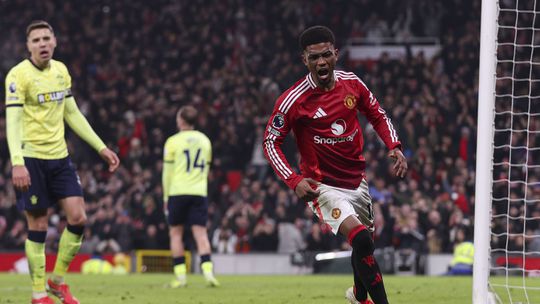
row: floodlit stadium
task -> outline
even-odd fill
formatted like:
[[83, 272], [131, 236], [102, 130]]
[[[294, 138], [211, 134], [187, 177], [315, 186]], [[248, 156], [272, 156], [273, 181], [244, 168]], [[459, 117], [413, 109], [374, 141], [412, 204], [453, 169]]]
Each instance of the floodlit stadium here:
[[[456, 0], [216, 1], [45, 1], [0, 0], [0, 78], [5, 83], [0, 121], [0, 303], [76, 303], [70, 292], [82, 303], [483, 303], [540, 303], [540, 3], [521, 0]], [[330, 28], [332, 36], [319, 28], [304, 34], [314, 24]], [[54, 165], [70, 172], [58, 177]], [[200, 130], [198, 137], [180, 138]]]

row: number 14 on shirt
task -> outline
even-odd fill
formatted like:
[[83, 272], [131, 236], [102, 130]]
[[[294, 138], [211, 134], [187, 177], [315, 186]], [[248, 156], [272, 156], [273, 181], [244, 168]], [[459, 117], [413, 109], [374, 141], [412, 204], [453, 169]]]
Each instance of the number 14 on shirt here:
[[205, 167], [205, 163], [204, 159], [200, 158], [200, 154], [201, 150], [200, 148], [196, 150], [195, 157], [193, 160], [193, 165], [191, 161], [192, 159], [191, 155], [190, 150], [187, 149], [183, 150], [184, 153], [186, 157], [186, 172], [190, 172], [192, 168], [195, 169], [199, 168], [202, 172], [203, 171]]

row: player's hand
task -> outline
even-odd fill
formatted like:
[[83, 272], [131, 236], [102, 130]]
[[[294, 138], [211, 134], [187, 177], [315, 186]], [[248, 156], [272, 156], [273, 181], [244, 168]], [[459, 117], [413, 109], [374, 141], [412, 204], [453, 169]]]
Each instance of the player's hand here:
[[168, 209], [168, 201], [164, 201], [163, 208], [163, 212], [166, 218], [168, 217], [169, 210]]
[[312, 185], [313, 186], [318, 186], [319, 184], [318, 182], [310, 178], [303, 178], [297, 185], [295, 189], [296, 194], [302, 201], [307, 202], [312, 201], [319, 196], [320, 192], [318, 189], [313, 189]]
[[118, 167], [120, 163], [120, 161], [116, 153], [111, 150], [108, 148], [103, 148], [99, 153], [102, 159], [103, 159], [108, 163], [109, 167], [109, 172], [114, 172]]
[[391, 158], [395, 160], [395, 162], [393, 168], [394, 171], [396, 176], [403, 178], [406, 174], [408, 169], [407, 161], [405, 157], [399, 148], [395, 148], [389, 152], [388, 156]]
[[14, 186], [16, 190], [23, 192], [25, 192], [29, 190], [29, 186], [31, 185], [31, 180], [30, 175], [25, 165], [17, 165], [12, 167], [12, 181]]

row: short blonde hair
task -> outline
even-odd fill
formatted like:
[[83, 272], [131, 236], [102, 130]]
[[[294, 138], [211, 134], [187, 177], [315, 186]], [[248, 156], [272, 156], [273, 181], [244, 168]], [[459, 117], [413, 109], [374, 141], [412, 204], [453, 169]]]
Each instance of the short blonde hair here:
[[195, 107], [194, 107], [190, 105], [186, 105], [188, 106], [183, 106], [178, 110], [177, 114], [177, 118], [181, 118], [188, 124], [192, 126], [194, 126], [197, 120], [198, 112]]

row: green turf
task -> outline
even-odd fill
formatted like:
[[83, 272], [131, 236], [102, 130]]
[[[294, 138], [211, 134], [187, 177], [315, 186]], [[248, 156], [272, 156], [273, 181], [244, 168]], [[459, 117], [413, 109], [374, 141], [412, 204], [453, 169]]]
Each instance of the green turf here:
[[[125, 276], [103, 275], [68, 275], [67, 280], [72, 286], [72, 291], [84, 304], [121, 303], [155, 303], [159, 304], [176, 303], [196, 304], [213, 303], [257, 304], [262, 303], [303, 303], [318, 304], [347, 303], [344, 299], [344, 291], [351, 283], [351, 277], [338, 275], [270, 276], [219, 276], [222, 286], [218, 288], [209, 288], [205, 286], [202, 277], [198, 275], [189, 275], [189, 287], [182, 289], [169, 289], [163, 287], [173, 276], [165, 274], [135, 274]], [[471, 303], [472, 277], [452, 277], [390, 276], [384, 276], [390, 303], [438, 304]], [[0, 303], [30, 303], [30, 280], [28, 275], [0, 274]], [[527, 303], [524, 293], [519, 291], [512, 292], [513, 302]], [[529, 295], [529, 303], [539, 303], [540, 293], [532, 291]], [[540, 278], [527, 279], [528, 286], [539, 286]], [[512, 278], [513, 285], [521, 285], [521, 278]], [[504, 291], [502, 295], [503, 303], [510, 303]], [[505, 279], [495, 278], [499, 283], [503, 283]]]

